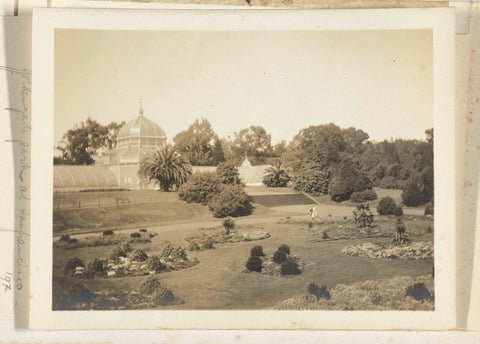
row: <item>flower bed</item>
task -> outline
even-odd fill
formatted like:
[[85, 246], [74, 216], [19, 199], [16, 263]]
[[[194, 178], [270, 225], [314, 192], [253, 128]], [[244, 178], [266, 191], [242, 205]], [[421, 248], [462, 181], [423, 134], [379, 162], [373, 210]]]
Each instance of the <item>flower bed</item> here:
[[193, 251], [198, 250], [213, 249], [213, 243], [234, 243], [248, 241], [262, 240], [270, 237], [269, 233], [258, 229], [252, 226], [243, 226], [235, 229], [231, 229], [228, 235], [223, 227], [204, 228], [200, 229], [202, 233], [184, 239], [189, 243], [189, 250]]
[[434, 247], [433, 242], [414, 242], [408, 245], [402, 246], [387, 245], [370, 243], [365, 243], [349, 246], [342, 249], [343, 254], [356, 257], [366, 257], [374, 259], [390, 258], [391, 259], [429, 259], [433, 258], [434, 252]]
[[[261, 257], [262, 261], [262, 269], [260, 273], [259, 271], [259, 274], [269, 276], [286, 276], [281, 274], [281, 264], [276, 263], [274, 262], [272, 257], [270, 257], [264, 256], [266, 257]], [[291, 258], [298, 266], [300, 273], [302, 273], [304, 269], [304, 265], [300, 260], [298, 257], [292, 255]], [[247, 270], [246, 270], [243, 272], [251, 272]], [[293, 275], [285, 275], [288, 276], [295, 276]]]
[[[391, 279], [387, 279], [359, 282], [349, 285], [340, 284], [329, 290], [330, 299], [323, 298], [319, 298], [307, 292], [277, 303], [273, 308], [279, 310], [419, 310], [430, 311], [435, 309], [433, 292], [434, 290], [434, 279], [430, 276], [421, 276], [416, 278], [406, 277], [396, 277]], [[428, 291], [432, 293], [428, 299], [418, 300], [411, 296], [409, 296], [407, 291], [409, 287], [413, 286], [418, 283], [423, 283]]]
[[112, 253], [110, 257], [106, 259], [95, 259], [92, 261], [86, 261], [85, 268], [79, 267], [75, 268], [73, 275], [80, 278], [106, 277], [111, 278], [118, 277], [152, 275], [158, 273], [179, 270], [191, 267], [199, 263], [197, 258], [189, 258], [186, 254], [183, 248], [174, 246], [166, 240], [162, 245], [159, 255], [148, 255], [141, 250], [126, 250], [118, 247], [112, 252], [119, 252], [118, 254]]
[[155, 237], [158, 234], [154, 233], [139, 232], [139, 237], [131, 237], [130, 233], [126, 234], [117, 234], [105, 236], [90, 236], [80, 239], [75, 238], [71, 238], [68, 236], [63, 236], [59, 239], [53, 242], [53, 247], [60, 249], [71, 249], [85, 247], [93, 247], [104, 246], [117, 245], [123, 243], [151, 243], [151, 238]]

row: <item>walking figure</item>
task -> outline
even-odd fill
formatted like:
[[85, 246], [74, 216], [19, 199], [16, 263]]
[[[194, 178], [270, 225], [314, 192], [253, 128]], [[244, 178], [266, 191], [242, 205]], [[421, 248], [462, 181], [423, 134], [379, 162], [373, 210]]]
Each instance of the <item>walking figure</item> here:
[[314, 218], [315, 218], [317, 214], [316, 208], [315, 206], [311, 206], [309, 210], [309, 215], [311, 219], [312, 222]]

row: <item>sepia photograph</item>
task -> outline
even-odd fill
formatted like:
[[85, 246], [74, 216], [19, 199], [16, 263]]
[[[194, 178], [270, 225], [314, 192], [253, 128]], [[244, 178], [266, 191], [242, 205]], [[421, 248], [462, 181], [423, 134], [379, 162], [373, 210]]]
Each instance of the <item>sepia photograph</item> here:
[[66, 311], [201, 311], [340, 311], [347, 314], [363, 311], [408, 311], [434, 314], [438, 305], [437, 260], [436, 168], [434, 162], [436, 156], [434, 36], [433, 29], [263, 30], [254, 27], [248, 30], [149, 30], [57, 28], [52, 32], [53, 98], [50, 196], [51, 200], [51, 311], [59, 316]]

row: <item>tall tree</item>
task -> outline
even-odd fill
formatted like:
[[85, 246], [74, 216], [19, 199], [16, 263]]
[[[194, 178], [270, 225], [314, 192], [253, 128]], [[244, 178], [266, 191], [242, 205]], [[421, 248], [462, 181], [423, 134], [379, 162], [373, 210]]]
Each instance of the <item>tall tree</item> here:
[[140, 163], [138, 174], [140, 178], [156, 182], [159, 186], [161, 191], [170, 191], [171, 188], [175, 187], [175, 188], [183, 184], [192, 173], [192, 169], [190, 164], [186, 158], [177, 151], [175, 147], [168, 145], [147, 154]]
[[53, 161], [57, 164], [69, 163], [76, 165], [88, 165], [94, 162], [93, 156], [99, 148], [114, 148], [116, 145], [116, 137], [120, 128], [124, 125], [125, 122], [118, 123], [112, 122], [105, 126], [90, 118], [85, 121], [87, 122], [82, 122], [63, 134], [62, 140], [56, 148], [61, 152], [61, 156]]
[[217, 138], [212, 149], [212, 161], [214, 165], [217, 165], [225, 161], [225, 156], [221, 141]]
[[173, 139], [177, 150], [183, 154], [188, 159], [192, 165], [208, 166], [216, 164], [213, 155], [213, 150], [215, 143], [218, 139], [218, 137], [212, 128], [208, 120], [204, 118], [200, 120], [196, 119], [194, 123], [190, 125], [188, 129], [177, 134]]
[[253, 125], [248, 128], [243, 129], [238, 132], [234, 133], [234, 136], [232, 144], [232, 151], [235, 158], [240, 159], [247, 156], [251, 159], [254, 164], [264, 163], [266, 157], [271, 156], [272, 152], [271, 141], [271, 135], [267, 133], [263, 127], [259, 126], [253, 126]]

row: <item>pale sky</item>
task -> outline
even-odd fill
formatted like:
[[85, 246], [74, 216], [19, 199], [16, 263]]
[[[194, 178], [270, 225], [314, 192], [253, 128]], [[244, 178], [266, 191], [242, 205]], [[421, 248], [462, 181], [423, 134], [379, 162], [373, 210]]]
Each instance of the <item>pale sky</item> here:
[[62, 30], [55, 31], [55, 100], [54, 139], [56, 144], [68, 129], [90, 117], [104, 124], [114, 121], [128, 121], [137, 117], [140, 97], [143, 103], [144, 115], [162, 126], [170, 141], [178, 132], [186, 129], [197, 118], [207, 118], [218, 136], [224, 137], [251, 125], [262, 125], [272, 137], [272, 145], [284, 139], [289, 141], [298, 131], [308, 126], [333, 122], [343, 128], [351, 126], [365, 130], [376, 141], [393, 138], [425, 138], [424, 131], [433, 126], [432, 34], [430, 30], [287, 32], [168, 32], [134, 31]]

